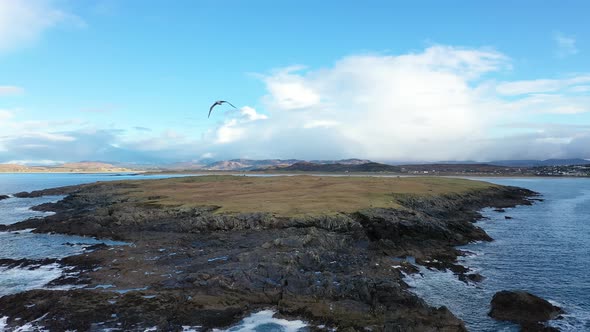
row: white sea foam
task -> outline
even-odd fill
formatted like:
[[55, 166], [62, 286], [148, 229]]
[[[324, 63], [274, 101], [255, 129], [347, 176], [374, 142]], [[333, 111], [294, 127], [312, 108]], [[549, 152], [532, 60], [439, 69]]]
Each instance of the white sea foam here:
[[223, 261], [228, 260], [228, 257], [226, 256], [220, 256], [222, 257], [217, 257], [208, 259], [208, 262], [212, 262], [221, 260]]
[[560, 303], [552, 300], [548, 300], [551, 304], [556, 305], [562, 308], [567, 308], [565, 313], [561, 315], [564, 319], [553, 320], [549, 322], [549, 326], [556, 327], [561, 331], [570, 332], [574, 332], [581, 331], [583, 327], [590, 327], [590, 312], [587, 308], [583, 308], [576, 305], [572, 305], [568, 303]]
[[1, 318], [0, 319], [0, 331], [5, 331], [7, 326], [6, 327], [8, 318], [9, 317], [5, 316]]
[[[49, 330], [44, 327], [39, 325], [38, 322], [44, 319], [48, 315], [46, 314], [30, 322], [27, 322], [22, 325], [9, 330], [15, 332], [49, 332]], [[8, 330], [7, 321], [8, 317], [3, 317], [0, 321], [0, 331], [4, 331]]]
[[6, 225], [11, 224], [30, 218], [36, 218], [48, 216], [54, 214], [54, 212], [48, 211], [35, 211], [31, 209], [34, 206], [46, 203], [54, 203], [64, 198], [64, 196], [41, 196], [43, 197], [27, 198], [19, 198], [13, 197], [0, 201], [0, 212], [2, 215], [2, 219], [0, 220], [0, 224], [4, 224]]
[[58, 264], [48, 264], [35, 269], [19, 268], [21, 267], [0, 269], [0, 296], [16, 293], [33, 289], [42, 288], [51, 281], [61, 276], [63, 271]]
[[291, 321], [284, 319], [274, 318], [275, 311], [271, 310], [265, 310], [252, 314], [245, 318], [237, 325], [226, 330], [213, 329], [215, 331], [222, 332], [240, 332], [257, 331], [257, 327], [264, 325], [266, 326], [273, 325], [280, 327], [281, 331], [288, 332], [296, 332], [308, 326], [306, 323], [300, 320], [295, 320]]

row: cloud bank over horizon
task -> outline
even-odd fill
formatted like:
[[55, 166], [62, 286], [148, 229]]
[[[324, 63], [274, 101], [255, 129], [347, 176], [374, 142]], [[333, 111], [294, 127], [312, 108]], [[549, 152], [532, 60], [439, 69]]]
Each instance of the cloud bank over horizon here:
[[[309, 68], [301, 65], [279, 68], [257, 76], [264, 84], [265, 90], [261, 97], [259, 110], [249, 106], [216, 114], [221, 120], [202, 133], [191, 135], [172, 127], [162, 131], [143, 126], [99, 128], [89, 120], [70, 118], [47, 122], [22, 120], [25, 109], [0, 109], [0, 162], [19, 160], [61, 160], [68, 161], [93, 160], [135, 162], [157, 162], [210, 159], [250, 158], [254, 159], [273, 158], [324, 159], [360, 158], [382, 161], [498, 160], [507, 159], [590, 158], [590, 124], [582, 124], [576, 119], [590, 111], [590, 74], [577, 73], [556, 78], [539, 77], [531, 80], [503, 81], [493, 77], [512, 70], [515, 65], [508, 55], [489, 48], [470, 48], [435, 45], [421, 51], [397, 55], [383, 54], [359, 54], [342, 57], [329, 67]], [[7, 99], [26, 90], [8, 84], [0, 88]]]

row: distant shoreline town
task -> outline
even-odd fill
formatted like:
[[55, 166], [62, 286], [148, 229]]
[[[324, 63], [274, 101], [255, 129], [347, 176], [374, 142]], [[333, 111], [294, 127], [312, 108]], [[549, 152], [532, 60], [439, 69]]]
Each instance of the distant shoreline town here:
[[484, 163], [464, 162], [451, 162], [408, 164], [401, 165], [381, 163], [363, 159], [323, 160], [304, 161], [293, 159], [284, 160], [278, 159], [261, 160], [241, 159], [207, 162], [192, 162], [174, 163], [162, 165], [148, 165], [118, 164], [102, 162], [87, 162], [67, 163], [49, 166], [34, 166], [15, 164], [0, 164], [0, 173], [151, 173], [203, 173], [218, 172], [279, 173], [304, 173], [308, 172], [321, 173], [382, 173], [396, 175], [458, 176], [541, 176], [564, 177], [590, 177], [590, 161], [583, 159], [553, 159], [541, 161], [532, 160], [514, 161], [503, 161]]

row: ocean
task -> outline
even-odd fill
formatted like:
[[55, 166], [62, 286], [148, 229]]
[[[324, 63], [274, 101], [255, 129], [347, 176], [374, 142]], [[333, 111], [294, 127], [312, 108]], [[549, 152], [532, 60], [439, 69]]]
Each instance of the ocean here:
[[[525, 290], [542, 297], [566, 310], [565, 319], [552, 321], [551, 325], [563, 331], [590, 331], [590, 227], [590, 178], [477, 178], [502, 185], [523, 187], [540, 193], [542, 201], [530, 206], [520, 206], [508, 209], [503, 213], [487, 209], [483, 211], [484, 219], [476, 223], [496, 240], [466, 245], [459, 248], [473, 253], [460, 259], [460, 263], [485, 276], [484, 280], [477, 284], [466, 285], [452, 274], [422, 269], [422, 276], [416, 275], [406, 278], [413, 287], [413, 291], [425, 299], [429, 304], [437, 306], [445, 305], [456, 315], [465, 321], [470, 331], [519, 331], [515, 324], [497, 322], [487, 316], [491, 299], [495, 292], [502, 290]], [[505, 215], [514, 218], [506, 220]]]
[[[562, 307], [566, 312], [563, 319], [551, 323], [564, 331], [590, 331], [590, 279], [587, 274], [590, 269], [590, 179], [564, 178], [477, 178], [490, 182], [527, 188], [541, 193], [543, 201], [530, 206], [521, 206], [509, 209], [502, 213], [487, 209], [482, 212], [485, 218], [477, 223], [496, 241], [470, 244], [460, 248], [472, 253], [460, 259], [462, 264], [483, 275], [485, 279], [480, 283], [467, 285], [456, 278], [452, 273], [422, 269], [421, 274], [406, 278], [413, 291], [434, 306], [446, 305], [456, 315], [465, 321], [470, 331], [517, 331], [518, 327], [514, 324], [497, 322], [487, 316], [490, 301], [494, 293], [499, 290], [522, 289], [543, 297]], [[123, 243], [76, 236], [37, 234], [26, 231], [13, 232], [0, 232], [0, 258], [20, 259], [59, 258], [83, 252], [87, 246], [98, 243], [105, 243], [109, 245], [127, 245]], [[0, 194], [5, 194], [99, 181], [170, 177], [168, 176], [143, 176], [103, 174], [0, 174]], [[0, 269], [0, 296], [42, 287], [65, 272], [52, 263], [36, 269]], [[0, 224], [9, 224], [32, 217], [42, 217], [48, 213], [29, 210], [31, 206], [61, 199], [61, 196], [22, 199], [13, 197], [0, 201]], [[294, 331], [304, 327], [304, 322], [274, 319], [270, 310], [253, 314], [229, 331]], [[504, 219], [507, 215], [514, 219]]]

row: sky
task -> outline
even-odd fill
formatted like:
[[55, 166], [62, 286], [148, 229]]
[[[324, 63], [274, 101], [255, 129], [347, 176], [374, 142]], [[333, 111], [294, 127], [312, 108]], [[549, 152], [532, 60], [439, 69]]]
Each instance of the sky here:
[[[0, 0], [0, 163], [47, 164], [84, 160], [141, 163], [160, 163], [241, 158], [324, 159], [363, 158], [379, 161], [501, 160], [509, 159], [590, 158], [590, 27], [587, 23], [588, 1], [439, 1], [179, 0], [175, 1], [153, 0]], [[207, 119], [210, 105], [221, 98], [237, 106], [219, 105]]]

